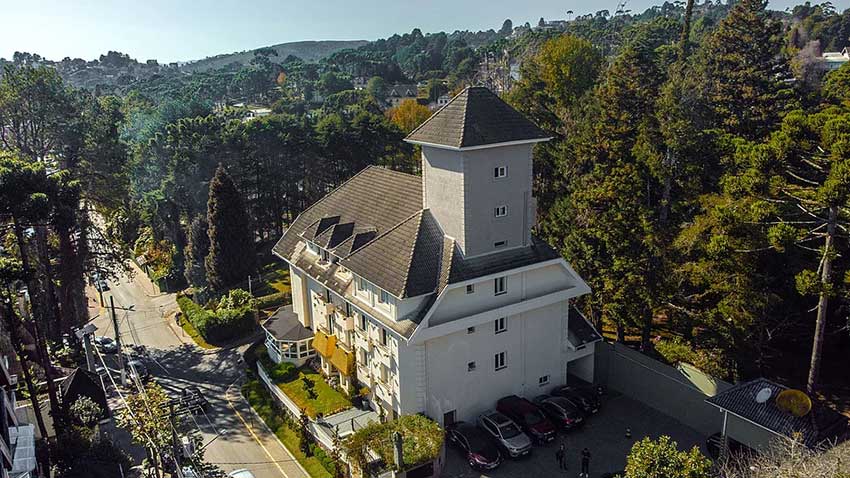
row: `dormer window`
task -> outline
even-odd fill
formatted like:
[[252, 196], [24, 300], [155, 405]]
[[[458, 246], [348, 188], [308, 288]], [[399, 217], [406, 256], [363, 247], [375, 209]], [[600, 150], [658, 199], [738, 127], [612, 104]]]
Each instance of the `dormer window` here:
[[321, 260], [326, 262], [330, 262], [330, 255], [328, 251], [323, 249], [321, 251]]
[[497, 179], [505, 178], [507, 175], [507, 167], [505, 166], [499, 166], [494, 168], [494, 178]]
[[314, 254], [319, 255], [320, 251], [319, 247], [313, 243], [307, 242], [307, 250]]

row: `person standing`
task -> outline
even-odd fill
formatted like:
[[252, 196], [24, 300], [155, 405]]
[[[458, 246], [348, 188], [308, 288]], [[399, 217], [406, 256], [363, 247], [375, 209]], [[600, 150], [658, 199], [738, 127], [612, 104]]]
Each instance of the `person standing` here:
[[557, 463], [558, 463], [559, 470], [567, 470], [566, 461], [566, 452], [564, 443], [561, 443], [555, 454]]
[[581, 453], [581, 476], [585, 478], [589, 478], [589, 463], [591, 455], [589, 449], [585, 447]]

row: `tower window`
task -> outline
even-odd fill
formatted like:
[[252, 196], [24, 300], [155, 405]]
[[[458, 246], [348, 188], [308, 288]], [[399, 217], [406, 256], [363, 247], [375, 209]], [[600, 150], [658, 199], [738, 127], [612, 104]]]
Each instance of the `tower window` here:
[[499, 166], [494, 168], [494, 178], [499, 179], [499, 178], [503, 178], [507, 176], [507, 170], [506, 166]]
[[502, 276], [494, 279], [494, 295], [501, 295], [507, 293], [506, 286], [506, 277]]
[[495, 217], [503, 217], [507, 216], [507, 207], [506, 205], [502, 205], [494, 208], [494, 213]]

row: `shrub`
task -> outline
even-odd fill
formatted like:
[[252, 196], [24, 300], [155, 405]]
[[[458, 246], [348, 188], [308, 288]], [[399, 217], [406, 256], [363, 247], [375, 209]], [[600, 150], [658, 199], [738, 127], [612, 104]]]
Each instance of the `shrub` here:
[[254, 327], [254, 310], [248, 305], [243, 305], [237, 308], [230, 308], [220, 307], [215, 312], [200, 306], [187, 297], [178, 297], [177, 302], [184, 315], [208, 342], [222, 342], [247, 333]]
[[290, 295], [283, 292], [278, 292], [260, 297], [256, 299], [256, 308], [261, 309], [265, 309], [276, 308], [291, 303]]
[[392, 437], [393, 432], [397, 431], [401, 433], [403, 438], [402, 446], [403, 450], [404, 463], [408, 469], [436, 459], [439, 455], [443, 445], [444, 437], [444, 431], [437, 423], [421, 415], [402, 415], [398, 419], [383, 423], [372, 423], [357, 431], [345, 441], [344, 448], [352, 463], [358, 466], [362, 471], [368, 461], [369, 454], [373, 451], [390, 467], [394, 467], [393, 463], [394, 455]]
[[661, 436], [656, 442], [648, 437], [634, 444], [627, 458], [625, 478], [709, 478], [712, 465], [711, 461], [700, 452], [699, 448], [695, 447], [689, 451], [680, 451], [677, 447], [677, 443], [666, 436]]
[[223, 296], [218, 304], [218, 308], [231, 309], [238, 309], [246, 306], [251, 307], [254, 300], [250, 293], [242, 289], [236, 289], [229, 291], [227, 295]]
[[318, 445], [314, 443], [310, 443], [309, 447], [310, 453], [313, 456], [319, 461], [324, 469], [328, 471], [332, 476], [336, 476], [336, 465], [333, 460], [326, 452], [323, 448]]
[[727, 374], [726, 359], [720, 351], [712, 350], [694, 349], [682, 339], [679, 336], [672, 339], [660, 339], [655, 342], [655, 350], [663, 359], [669, 363], [674, 365], [680, 362], [688, 363], [705, 373], [715, 377], [724, 378]]

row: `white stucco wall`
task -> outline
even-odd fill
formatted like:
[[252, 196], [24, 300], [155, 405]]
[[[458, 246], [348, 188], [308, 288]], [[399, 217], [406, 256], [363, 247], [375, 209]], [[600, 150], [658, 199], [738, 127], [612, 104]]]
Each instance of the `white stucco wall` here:
[[429, 319], [429, 324], [433, 326], [478, 313], [541, 296], [558, 291], [575, 287], [578, 281], [570, 275], [566, 268], [560, 263], [554, 263], [546, 266], [507, 275], [507, 293], [495, 296], [494, 279], [489, 279], [473, 282], [474, 292], [469, 295], [466, 291], [466, 285], [445, 290], [443, 298]]
[[[568, 311], [568, 301], [564, 301], [507, 318], [507, 331], [497, 334], [492, 321], [476, 327], [473, 334], [464, 330], [425, 342], [427, 371], [427, 396], [426, 413], [440, 422], [445, 412], [456, 410], [457, 420], [473, 420], [480, 413], [495, 406], [495, 401], [505, 395], [514, 394], [532, 397], [549, 389], [552, 385], [562, 383], [566, 372], [563, 360], [562, 339]], [[507, 368], [495, 371], [495, 353], [506, 351]], [[538, 386], [538, 377], [550, 375], [550, 383], [543, 387]], [[468, 363], [473, 361], [477, 363], [474, 371], [468, 371]]]

